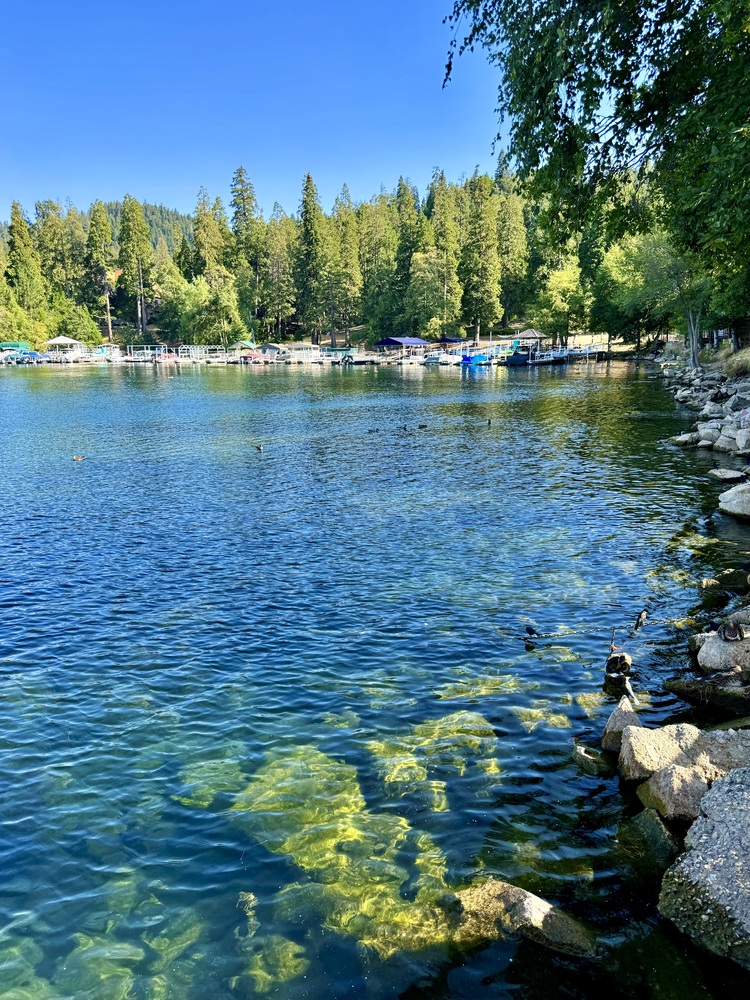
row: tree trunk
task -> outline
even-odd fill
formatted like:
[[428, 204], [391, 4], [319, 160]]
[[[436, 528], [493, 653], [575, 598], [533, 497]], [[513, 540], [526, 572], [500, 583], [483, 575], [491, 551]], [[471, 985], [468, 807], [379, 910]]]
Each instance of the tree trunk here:
[[733, 353], [737, 353], [740, 349], [740, 344], [738, 335], [735, 329], [732, 328], [730, 331]]
[[477, 346], [479, 345], [480, 331], [480, 319], [477, 317], [474, 322], [474, 345]]
[[110, 345], [113, 339], [112, 330], [112, 326], [110, 306], [110, 291], [108, 285], [105, 288], [106, 318], [107, 320], [108, 338]]
[[699, 356], [700, 346], [700, 326], [701, 310], [694, 310], [688, 307], [687, 314], [690, 354], [690, 360], [692, 368], [700, 368]]

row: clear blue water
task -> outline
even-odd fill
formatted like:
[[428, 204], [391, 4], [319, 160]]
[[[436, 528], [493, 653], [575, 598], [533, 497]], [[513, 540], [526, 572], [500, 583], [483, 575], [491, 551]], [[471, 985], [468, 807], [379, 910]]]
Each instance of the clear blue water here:
[[[704, 458], [663, 443], [685, 423], [653, 373], [618, 364], [560, 371], [197, 369], [174, 372], [122, 368], [0, 371], [2, 458], [0, 781], [0, 998], [156, 998], [573, 996], [718, 996], [748, 980], [701, 955], [655, 915], [658, 875], [623, 831], [638, 806], [613, 775], [587, 776], [572, 757], [576, 743], [595, 747], [612, 703], [600, 690], [611, 628], [633, 656], [646, 724], [656, 724], [686, 709], [660, 689], [660, 680], [685, 661], [687, 619], [697, 611], [697, 579], [746, 555], [747, 537], [710, 515], [718, 488], [706, 481]], [[537, 892], [594, 926], [604, 942], [600, 959], [584, 963], [513, 940], [466, 952], [419, 935], [419, 893], [461, 888], [492, 874]], [[626, 628], [645, 604], [653, 622], [635, 637]], [[394, 920], [407, 920], [411, 941], [393, 944]], [[562, 637], [523, 643], [525, 626]]]

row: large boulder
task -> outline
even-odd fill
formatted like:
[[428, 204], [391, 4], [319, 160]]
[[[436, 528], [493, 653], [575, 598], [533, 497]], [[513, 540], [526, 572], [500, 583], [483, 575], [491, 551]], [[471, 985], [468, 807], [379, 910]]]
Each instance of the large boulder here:
[[719, 509], [724, 512], [741, 519], [750, 519], [750, 483], [735, 486], [726, 491], [719, 496]]
[[641, 727], [643, 724], [634, 710], [628, 697], [623, 696], [607, 721], [602, 735], [601, 744], [603, 749], [613, 751], [619, 751], [621, 747], [623, 729], [629, 726]]
[[750, 627], [745, 626], [748, 638], [735, 641], [728, 641], [722, 637], [721, 630], [711, 634], [702, 644], [697, 655], [698, 666], [705, 672], [719, 671], [724, 672], [737, 670], [742, 673], [750, 669]]
[[687, 850], [667, 872], [663, 881], [659, 902], [659, 911], [696, 942], [718, 955], [730, 958], [750, 970], [750, 768], [739, 768], [715, 782], [702, 799], [701, 814], [689, 830], [686, 841]]
[[692, 703], [704, 706], [710, 706], [739, 715], [745, 715], [750, 709], [750, 685], [744, 682], [739, 671], [715, 672], [700, 678], [693, 678], [668, 680], [663, 684], [667, 690]]
[[738, 449], [737, 443], [735, 439], [727, 434], [726, 427], [720, 437], [714, 442], [713, 447], [714, 450], [729, 453], [736, 452]]
[[710, 782], [724, 774], [710, 765], [695, 764], [688, 766], [672, 764], [658, 771], [647, 781], [637, 789], [638, 797], [647, 809], [653, 809], [664, 818], [670, 820], [693, 820], [699, 815], [701, 800], [710, 787]]
[[555, 951], [579, 956], [592, 957], [596, 950], [594, 937], [582, 924], [541, 898], [525, 890], [497, 879], [490, 879], [480, 885], [459, 891], [455, 895], [460, 905], [460, 913], [452, 942], [461, 947], [469, 947], [510, 934], [519, 934]]
[[712, 477], [724, 482], [734, 482], [736, 483], [745, 480], [746, 476], [744, 472], [736, 469], [717, 468], [709, 470], [708, 475], [712, 476]]
[[750, 448], [750, 428], [746, 428], [737, 429], [736, 439], [735, 439], [739, 450], [746, 451]]
[[670, 438], [670, 441], [675, 444], [685, 447], [696, 445], [700, 439], [697, 432], [687, 432]]
[[707, 742], [704, 734], [697, 728], [688, 724], [666, 726], [659, 729], [649, 729], [630, 726], [623, 730], [621, 748], [619, 758], [619, 768], [623, 777], [629, 780], [645, 780], [661, 769], [673, 764], [688, 767], [705, 751]]

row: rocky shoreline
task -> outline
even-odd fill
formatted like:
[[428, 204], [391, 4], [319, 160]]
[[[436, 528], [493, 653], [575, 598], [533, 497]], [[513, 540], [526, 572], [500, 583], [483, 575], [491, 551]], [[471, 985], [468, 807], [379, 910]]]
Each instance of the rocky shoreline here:
[[[645, 808], [633, 821], [653, 858], [661, 860], [665, 871], [658, 905], [660, 913], [701, 946], [750, 970], [750, 695], [750, 581], [746, 567], [721, 573], [719, 579], [702, 581], [703, 590], [733, 594], [738, 609], [689, 639], [694, 662], [692, 676], [667, 681], [664, 687], [690, 702], [714, 707], [736, 718], [706, 731], [685, 723], [652, 729], [644, 727], [629, 698], [624, 695], [607, 722], [602, 737], [602, 749], [618, 753], [617, 766], [623, 781], [637, 784], [636, 793]], [[710, 470], [710, 476], [734, 485], [719, 497], [719, 510], [743, 520], [750, 520], [750, 379], [730, 380], [720, 372], [695, 370], [668, 362], [661, 365], [665, 383], [680, 404], [698, 413], [691, 430], [670, 440], [680, 446], [708, 449], [744, 460]]]

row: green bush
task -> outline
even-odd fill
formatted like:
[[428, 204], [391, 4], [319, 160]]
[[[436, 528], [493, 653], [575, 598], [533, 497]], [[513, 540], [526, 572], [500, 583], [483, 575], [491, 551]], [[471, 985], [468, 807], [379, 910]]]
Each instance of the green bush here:
[[735, 377], [744, 376], [750, 374], [750, 348], [746, 348], [736, 353], [730, 355], [722, 365], [724, 373], [731, 377]]

